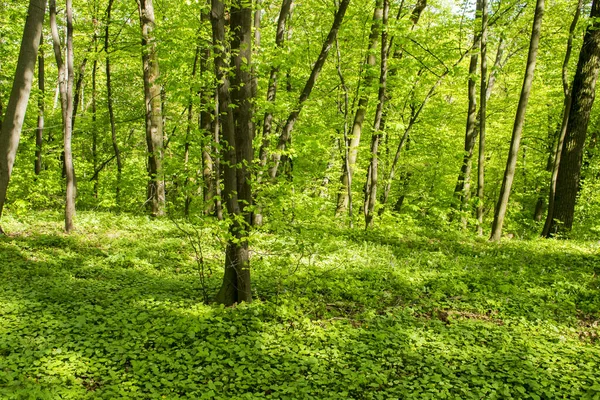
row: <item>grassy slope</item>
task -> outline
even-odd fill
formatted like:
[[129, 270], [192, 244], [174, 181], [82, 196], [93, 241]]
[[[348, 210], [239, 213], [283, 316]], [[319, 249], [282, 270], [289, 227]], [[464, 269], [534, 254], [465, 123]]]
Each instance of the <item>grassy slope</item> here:
[[[69, 236], [62, 234], [59, 215], [39, 213], [22, 220], [9, 219], [3, 224], [12, 235], [0, 239], [0, 399], [111, 399], [286, 398], [290, 399], [489, 398], [600, 398], [600, 351], [597, 322], [600, 318], [599, 243], [555, 241], [506, 241], [499, 245], [455, 235], [419, 231], [415, 228], [389, 229], [366, 233], [320, 225], [291, 225], [276, 232], [254, 233], [252, 240], [256, 303], [231, 309], [203, 305], [198, 266], [189, 243], [171, 221], [150, 221], [146, 218], [81, 212], [78, 219], [79, 233]], [[222, 246], [215, 226], [205, 226], [198, 231], [209, 293], [215, 293], [220, 281]]]

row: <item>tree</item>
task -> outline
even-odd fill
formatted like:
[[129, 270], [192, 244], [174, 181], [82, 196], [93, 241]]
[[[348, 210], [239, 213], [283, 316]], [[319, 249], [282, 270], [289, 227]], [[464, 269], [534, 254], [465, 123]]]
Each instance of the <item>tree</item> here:
[[72, 231], [74, 227], [75, 205], [76, 187], [75, 189], [75, 174], [73, 162], [72, 147], [72, 137], [74, 110], [73, 87], [74, 83], [73, 42], [73, 29], [72, 0], [66, 0], [67, 27], [66, 50], [66, 65], [62, 55], [62, 51], [56, 18], [56, 0], [50, 0], [50, 20], [53, 43], [53, 47], [58, 70], [58, 78], [63, 127], [63, 137], [64, 147], [63, 156], [66, 181], [65, 224], [65, 231], [68, 233]]
[[530, 40], [529, 49], [524, 79], [514, 124], [508, 158], [498, 201], [495, 209], [494, 220], [492, 226], [492, 232], [490, 240], [499, 241], [502, 233], [502, 229], [510, 195], [512, 185], [514, 178], [518, 154], [524, 122], [526, 109], [533, 80], [539, 42], [542, 21], [544, 10], [544, 0], [537, 0]]
[[[248, 231], [251, 221], [248, 209], [252, 201], [250, 178], [250, 172], [253, 156], [252, 142], [254, 133], [252, 98], [254, 91], [250, 72], [252, 48], [252, 7], [244, 0], [234, 0], [229, 11], [231, 38], [231, 66], [227, 62], [225, 31], [225, 20], [226, 12], [224, 4], [221, 0], [212, 0], [211, 20], [215, 50], [214, 55], [215, 70], [218, 82], [219, 116], [223, 142], [223, 176], [224, 186], [223, 195], [229, 216], [229, 238], [226, 249], [224, 278], [221, 288], [216, 297], [217, 302], [227, 305], [252, 301], [248, 240]], [[227, 72], [228, 66], [234, 71], [230, 78]]]
[[333, 23], [327, 37], [324, 42], [320, 53], [313, 67], [310, 75], [302, 91], [295, 109], [290, 113], [280, 135], [276, 151], [273, 155], [273, 164], [270, 170], [270, 178], [276, 178], [282, 154], [286, 149], [291, 139], [291, 134], [295, 123], [299, 117], [303, 106], [310, 96], [313, 88], [334, 42], [349, 4], [350, 0], [342, 0], [334, 17]]
[[[45, 82], [44, 53], [42, 48], [40, 48], [38, 56], [38, 87], [39, 91], [38, 106], [38, 120], [36, 132], [36, 147], [34, 169], [35, 176], [41, 174], [42, 164], [42, 150], [43, 142], [44, 120], [44, 112], [45, 104], [44, 100], [45, 88]], [[40, 46], [43, 44], [43, 35], [41, 35], [40, 42]]]
[[389, 0], [384, 0], [383, 6], [381, 39], [381, 60], [379, 84], [378, 100], [373, 127], [373, 132], [371, 144], [371, 162], [368, 171], [367, 181], [364, 204], [365, 226], [367, 228], [371, 226], [373, 218], [377, 196], [379, 145], [382, 136], [381, 131], [381, 125], [385, 103], [388, 69], [388, 57], [389, 51], [388, 36]]
[[358, 155], [358, 150], [369, 99], [369, 90], [375, 77], [373, 71], [377, 62], [376, 51], [378, 41], [381, 29], [383, 15], [382, 0], [376, 0], [374, 10], [372, 23], [368, 43], [367, 54], [364, 66], [363, 90], [359, 97], [349, 140], [349, 143], [343, 144], [349, 147], [348, 158], [344, 164], [342, 173], [340, 178], [341, 184], [338, 196], [336, 214], [340, 214], [348, 208], [349, 197], [348, 193], [351, 189], [349, 180], [354, 170]]
[[[35, 65], [42, 34], [42, 27], [46, 5], [46, 0], [30, 0], [20, 48], [19, 55], [11, 92], [5, 113], [2, 119], [0, 135], [0, 217], [1, 217], [6, 198], [7, 191], [17, 151], [33, 80]], [[1, 227], [0, 233], [3, 233]]]
[[[476, 124], [477, 114], [477, 99], [476, 84], [478, 60], [482, 36], [478, 23], [482, 15], [482, 0], [477, 0], [474, 25], [474, 36], [472, 50], [469, 66], [468, 95], [468, 107], [465, 138], [464, 145], [464, 152], [463, 161], [455, 189], [455, 197], [459, 200], [457, 205], [459, 209], [464, 211], [468, 206], [470, 200], [471, 190], [471, 180], [472, 160], [473, 152], [477, 136]], [[463, 228], [466, 228], [467, 220], [463, 215], [462, 222]]]
[[165, 198], [165, 187], [162, 169], [163, 149], [163, 121], [161, 95], [161, 88], [158, 81], [160, 74], [159, 70], [157, 46], [154, 35], [155, 20], [153, 2], [152, 0], [138, 0], [138, 7], [142, 37], [142, 57], [146, 118], [145, 122], [146, 130], [146, 140], [148, 152], [148, 169], [149, 179], [147, 189], [147, 204], [152, 216], [159, 216], [164, 214]]
[[[104, 44], [105, 60], [106, 83], [107, 97], [107, 107], [108, 111], [112, 145], [117, 165], [117, 180], [115, 197], [117, 205], [119, 204], [120, 200], [122, 165], [121, 154], [118, 143], [116, 133], [116, 125], [114, 113], [111, 65], [109, 50], [109, 44], [111, 17], [111, 13], [114, 0], [109, 0], [106, 11], [106, 18]], [[153, 209], [153, 212], [159, 213], [159, 211]], [[155, 206], [153, 202], [153, 207]]]
[[488, 88], [487, 79], [487, 48], [488, 26], [488, 0], [481, 0], [481, 8], [482, 12], [481, 23], [482, 23], [481, 34], [480, 53], [481, 51], [480, 102], [479, 125], [479, 141], [478, 164], [477, 194], [478, 198], [477, 209], [477, 230], [479, 235], [483, 234], [484, 193], [485, 172], [484, 170], [485, 162], [485, 141], [486, 133], [487, 101]]
[[600, 6], [600, 1], [594, 0], [590, 14], [591, 22], [586, 31], [577, 66], [572, 86], [570, 109], [564, 142], [559, 162], [553, 211], [553, 215], [549, 217], [551, 221], [548, 236], [560, 231], [567, 232], [571, 230], [573, 225], [575, 206], [581, 175], [582, 161], [590, 115], [595, 97], [595, 89], [600, 63]]

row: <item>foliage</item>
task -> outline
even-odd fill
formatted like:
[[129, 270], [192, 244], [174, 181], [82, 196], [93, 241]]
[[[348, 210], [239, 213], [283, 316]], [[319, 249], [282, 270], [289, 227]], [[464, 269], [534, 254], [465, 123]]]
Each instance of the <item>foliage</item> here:
[[[203, 304], [198, 270], [193, 251], [182, 232], [171, 221], [95, 212], [82, 212], [79, 234], [63, 235], [59, 214], [35, 213], [5, 221], [13, 235], [0, 239], [0, 396], [4, 399], [132, 399], [355, 398], [359, 399], [418, 398], [590, 399], [599, 397], [599, 321], [598, 242], [582, 241], [513, 240], [495, 244], [450, 232], [439, 226], [417, 224], [407, 219], [385, 221], [387, 228], [368, 233], [339, 227], [325, 220], [289, 224], [265, 229], [252, 235], [255, 303], [231, 308]], [[208, 275], [207, 286], [218, 287], [224, 242], [219, 238], [223, 229], [209, 219], [195, 221], [204, 236], [203, 249]]]

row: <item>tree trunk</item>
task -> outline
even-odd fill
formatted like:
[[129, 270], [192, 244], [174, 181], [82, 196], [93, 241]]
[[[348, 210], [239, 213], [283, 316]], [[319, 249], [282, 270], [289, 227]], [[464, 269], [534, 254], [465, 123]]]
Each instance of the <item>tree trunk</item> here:
[[[454, 195], [457, 200], [456, 205], [460, 211], [466, 211], [470, 200], [471, 190], [472, 157], [477, 135], [476, 125], [477, 123], [477, 91], [476, 87], [478, 60], [481, 42], [481, 34], [478, 22], [481, 18], [482, 0], [477, 0], [474, 24], [474, 35], [473, 44], [469, 67], [468, 94], [468, 108], [464, 146], [463, 162], [459, 174], [454, 192]], [[462, 213], [461, 220], [463, 229], [467, 227], [467, 217]]]
[[73, 19], [72, 0], [66, 0], [67, 26], [67, 51], [66, 53], [68, 74], [67, 77], [67, 110], [66, 115], [67, 119], [64, 123], [64, 146], [66, 177], [66, 193], [65, 216], [65, 229], [67, 233], [71, 232], [74, 227], [76, 190], [75, 183], [75, 174], [72, 150], [72, 136], [75, 113], [73, 92], [74, 78], [74, 60], [73, 37]]
[[[97, 146], [98, 131], [97, 124], [97, 107], [96, 103], [97, 91], [97, 75], [98, 63], [96, 57], [93, 62], [92, 73], [92, 97], [91, 101], [92, 119], [92, 159], [94, 171], [96, 171], [98, 167]], [[94, 178], [93, 193], [94, 198], [98, 199], [98, 192], [99, 188], [98, 183], [98, 177]], [[94, 42], [95, 52], [97, 55], [97, 37], [94, 33]]]
[[226, 71], [225, 36], [225, 8], [221, 0], [212, 0], [211, 20], [213, 29], [213, 38], [215, 49], [215, 66], [218, 84], [218, 93], [222, 136], [224, 141], [224, 186], [223, 195], [230, 218], [229, 227], [230, 238], [227, 245], [224, 277], [222, 286], [216, 297], [217, 302], [227, 305], [252, 301], [248, 244], [248, 231], [250, 224], [250, 214], [245, 207], [251, 205], [250, 171], [253, 155], [252, 143], [254, 130], [252, 103], [253, 92], [251, 70], [247, 67], [251, 65], [252, 33], [252, 6], [241, 0], [235, 0], [230, 10], [231, 47], [233, 76], [229, 78]]
[[[184, 203], [184, 215], [187, 219], [189, 216], [189, 209], [191, 204], [192, 198], [190, 195], [189, 182], [189, 152], [192, 129], [193, 109], [193, 99], [194, 95], [193, 86], [190, 85], [189, 95], [187, 109], [187, 115], [186, 134], [184, 146], [184, 173], [185, 177], [183, 186], [185, 198]], [[200, 53], [200, 46], [197, 45], [192, 67], [191, 81], [194, 82], [197, 74], [197, 70]]]
[[533, 23], [528, 55], [525, 74], [517, 111], [513, 128], [511, 143], [502, 185], [498, 201], [495, 210], [494, 218], [490, 240], [495, 241], [499, 241], [501, 237], [503, 225], [515, 172], [518, 154], [528, 100], [533, 79], [540, 36], [541, 27], [544, 10], [544, 0], [537, 0]]
[[106, 58], [105, 63], [107, 98], [107, 104], [111, 134], [111, 141], [117, 164], [117, 179], [115, 191], [115, 198], [117, 206], [120, 204], [121, 180], [122, 174], [122, 162], [120, 150], [118, 144], [116, 133], [116, 125], [113, 106], [112, 81], [111, 68], [109, 49], [109, 38], [110, 34], [111, 14], [112, 7], [114, 0], [109, 0], [106, 13], [106, 19], [104, 49]]
[[74, 226], [73, 221], [75, 213], [75, 179], [71, 146], [72, 136], [74, 103], [73, 92], [74, 77], [73, 46], [72, 5], [72, 0], [66, 0], [67, 27], [66, 50], [66, 64], [62, 56], [62, 51], [56, 18], [56, 5], [55, 0], [50, 0], [50, 20], [54, 51], [58, 70], [58, 77], [61, 109], [62, 113], [64, 150], [63, 153], [63, 163], [66, 182], [65, 223], [65, 231], [68, 233], [72, 231]]
[[374, 68], [377, 62], [376, 51], [378, 40], [380, 35], [383, 13], [382, 4], [384, 0], [376, 0], [368, 44], [367, 54], [364, 66], [365, 75], [363, 82], [363, 91], [360, 95], [351, 131], [348, 155], [348, 160], [344, 165], [341, 177], [340, 176], [341, 186], [338, 195], [336, 214], [342, 213], [347, 209], [349, 200], [348, 193], [351, 188], [348, 178], [353, 173], [356, 164], [364, 120], [366, 115], [369, 98], [369, 90], [374, 79]]
[[549, 235], [559, 232], [567, 232], [571, 230], [573, 224], [575, 207], [580, 180], [583, 155], [591, 109], [594, 103], [596, 82], [600, 65], [600, 8], [600, 0], [594, 0], [590, 14], [591, 24], [586, 30], [572, 86], [570, 111], [557, 176], [553, 215], [550, 224]]
[[557, 142], [554, 152], [552, 163], [548, 199], [549, 197], [547, 215], [542, 233], [542, 237], [551, 237], [551, 232], [552, 222], [554, 218], [554, 211], [556, 187], [558, 172], [562, 154], [563, 146], [567, 130], [567, 124], [569, 120], [569, 115], [571, 110], [572, 96], [568, 81], [568, 66], [572, 49], [572, 43], [575, 31], [582, 7], [582, 0], [579, 0], [570, 28], [566, 51], [562, 69], [562, 76], [564, 97], [563, 116]]
[[[38, 56], [38, 87], [39, 91], [38, 104], [38, 117], [36, 133], [36, 140], [35, 163], [34, 171], [35, 175], [39, 175], [41, 173], [42, 165], [42, 150], [43, 142], [44, 120], [44, 115], [45, 101], [44, 97], [45, 93], [45, 74], [44, 51], [40, 47]], [[41, 46], [43, 42], [43, 37], [41, 34], [40, 45]]]
[[335, 15], [333, 23], [328, 35], [323, 45], [320, 53], [312, 69], [311, 74], [306, 83], [295, 108], [288, 117], [280, 135], [276, 151], [273, 155], [273, 165], [270, 170], [270, 177], [274, 179], [277, 175], [280, 161], [283, 153], [286, 149], [291, 139], [291, 134], [294, 126], [306, 101], [309, 97], [333, 44], [337, 36], [337, 33], [342, 22], [350, 1], [351, 0], [341, 0], [339, 7]]
[[484, 192], [485, 170], [485, 150], [486, 128], [487, 100], [487, 46], [488, 24], [488, 0], [480, 0], [482, 13], [481, 21], [482, 25], [481, 34], [481, 64], [480, 99], [479, 122], [479, 141], [478, 164], [477, 194], [478, 198], [476, 215], [477, 219], [477, 231], [479, 236], [483, 235]]
[[348, 205], [349, 227], [353, 229], [353, 203], [351, 187], [352, 185], [352, 172], [348, 165], [349, 155], [348, 121], [349, 103], [349, 93], [341, 67], [341, 55], [337, 38], [336, 39], [336, 45], [337, 61], [336, 68], [340, 81], [341, 88], [343, 92], [344, 103], [338, 107], [343, 113], [344, 120], [343, 127], [343, 134], [344, 152], [343, 157], [344, 165], [344, 169], [347, 173], [348, 186], [346, 187], [348, 198]]
[[[272, 111], [268, 110], [265, 114], [263, 121], [262, 138], [261, 144], [259, 150], [259, 167], [257, 177], [257, 183], [261, 183], [263, 172], [268, 160], [268, 152], [271, 140], [273, 115]], [[286, 33], [285, 31], [286, 22], [291, 11], [293, 0], [283, 0], [278, 19], [276, 35], [276, 45], [277, 49], [282, 50], [285, 39]], [[267, 102], [273, 104], [276, 99], [280, 67], [279, 63], [275, 63], [271, 68], [269, 79], [269, 83], [267, 91]], [[262, 225], [262, 207], [258, 206], [253, 218], [253, 225]]]
[[[202, 152], [203, 186], [204, 184], [203, 197], [205, 211], [203, 212], [207, 215], [215, 213], [217, 205], [215, 198], [219, 185], [219, 178], [216, 166], [218, 158], [217, 154], [216, 143], [218, 143], [218, 134], [216, 139], [212, 133], [213, 116], [208, 108], [210, 103], [210, 93], [207, 89], [201, 93], [200, 104], [201, 109], [200, 116], [200, 128], [203, 133], [205, 141]], [[201, 76], [209, 67], [210, 49], [207, 47], [202, 50], [201, 55], [200, 62]]]
[[371, 146], [371, 162], [369, 167], [367, 181], [368, 183], [366, 187], [364, 204], [365, 228], [371, 227], [372, 223], [377, 196], [378, 172], [379, 143], [381, 139], [381, 125], [385, 103], [388, 68], [388, 55], [389, 51], [387, 30], [389, 13], [389, 0], [384, 0], [383, 5], [381, 40], [381, 62], [379, 83], [378, 100], [375, 116]]
[[[259, 152], [259, 165], [261, 170], [266, 166], [268, 155], [268, 149], [270, 145], [270, 138], [272, 127], [273, 113], [269, 110], [264, 117], [262, 135], [262, 140]], [[278, 19], [276, 37], [276, 46], [279, 50], [283, 48], [285, 37], [285, 23], [290, 12], [293, 0], [283, 0]], [[270, 103], [275, 103], [278, 83], [278, 76], [280, 68], [279, 64], [275, 63], [271, 68], [267, 93], [267, 101]]]
[[162, 174], [163, 144], [163, 122], [161, 96], [161, 88], [158, 82], [159, 74], [159, 69], [157, 47], [153, 33], [155, 22], [153, 0], [138, 0], [138, 7], [142, 37], [142, 54], [144, 90], [146, 109], [146, 139], [148, 151], [148, 167], [149, 179], [147, 189], [147, 203], [149, 210], [153, 216], [160, 216], [164, 214], [165, 198], [165, 188]]
[[0, 134], [0, 218], [5, 204], [7, 190], [19, 142], [22, 127], [33, 81], [35, 65], [42, 33], [42, 26], [45, 12], [46, 0], [30, 0], [18, 59], [12, 89], [3, 119]]

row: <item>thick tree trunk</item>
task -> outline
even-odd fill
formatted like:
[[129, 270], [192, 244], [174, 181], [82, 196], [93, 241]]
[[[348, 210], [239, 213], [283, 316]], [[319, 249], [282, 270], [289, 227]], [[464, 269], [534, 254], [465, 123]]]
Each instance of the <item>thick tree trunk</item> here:
[[486, 128], [487, 102], [487, 46], [488, 24], [488, 0], [480, 0], [482, 13], [481, 21], [482, 25], [481, 34], [481, 52], [480, 101], [479, 124], [479, 141], [478, 164], [477, 194], [478, 198], [476, 211], [477, 223], [477, 229], [478, 235], [483, 235], [484, 195], [485, 169], [485, 150]]
[[27, 17], [25, 25], [11, 93], [2, 122], [0, 134], [0, 217], [1, 217], [11, 174], [16, 155], [23, 123], [31, 90], [34, 74], [35, 64], [42, 33], [42, 27], [46, 5], [46, 0], [30, 0]]
[[368, 172], [364, 203], [365, 228], [371, 227], [377, 198], [379, 147], [379, 143], [381, 139], [381, 125], [385, 103], [388, 68], [388, 54], [389, 52], [387, 27], [389, 14], [389, 0], [384, 0], [383, 5], [381, 40], [381, 60], [379, 84], [378, 98], [378, 102], [375, 115], [371, 145], [371, 160]]
[[570, 28], [566, 51], [562, 69], [563, 90], [564, 94], [563, 116], [557, 142], [552, 159], [551, 175], [548, 198], [548, 207], [547, 214], [542, 234], [543, 237], [551, 237], [551, 229], [554, 218], [554, 211], [556, 187], [559, 168], [561, 160], [564, 142], [567, 130], [567, 126], [571, 109], [572, 98], [571, 89], [569, 86], [568, 67], [572, 50], [572, 45], [574, 34], [580, 14], [582, 6], [582, 0], [579, 0]]
[[498, 201], [495, 210], [494, 218], [490, 240], [495, 241], [499, 241], [502, 234], [502, 229], [507, 208], [515, 172], [518, 154], [528, 100], [533, 80], [537, 54], [539, 43], [542, 20], [544, 9], [544, 0], [537, 0], [533, 23], [528, 55], [525, 74], [519, 102], [515, 119], [507, 163]]
[[218, 83], [218, 92], [222, 137], [224, 141], [224, 198], [230, 218], [229, 227], [230, 238], [227, 245], [224, 277], [222, 286], [216, 297], [217, 302], [227, 305], [232, 305], [239, 302], [252, 302], [248, 245], [248, 231], [250, 224], [250, 214], [246, 209], [252, 202], [250, 179], [250, 172], [253, 155], [252, 143], [254, 130], [252, 103], [252, 77], [247, 66], [251, 65], [252, 33], [252, 6], [240, 0], [235, 0], [230, 10], [232, 68], [234, 72], [231, 81], [226, 72], [226, 55], [223, 49], [225, 45], [225, 8], [221, 0], [212, 0], [211, 18], [215, 48], [220, 50], [215, 51], [215, 66]]
[[362, 133], [362, 128], [366, 114], [369, 98], [369, 91], [374, 80], [374, 68], [377, 62], [376, 50], [380, 34], [383, 14], [382, 4], [384, 0], [376, 0], [375, 6], [368, 44], [367, 54], [364, 66], [363, 90], [359, 97], [350, 136], [348, 156], [347, 162], [344, 164], [342, 174], [340, 178], [341, 186], [338, 195], [336, 214], [341, 214], [347, 209], [349, 199], [348, 194], [349, 190], [352, 190], [348, 180], [349, 176], [353, 174], [358, 155], [358, 150]]
[[[480, 27], [478, 23], [481, 18], [482, 0], [477, 0], [474, 24], [474, 36], [471, 56], [469, 66], [468, 93], [468, 108], [464, 146], [463, 162], [459, 174], [454, 192], [456, 200], [455, 207], [461, 211], [466, 211], [470, 200], [471, 190], [471, 182], [472, 160], [473, 153], [477, 136], [476, 123], [477, 125], [477, 76], [478, 58], [480, 50], [481, 40], [481, 34]], [[463, 214], [461, 220], [463, 228], [466, 228], [467, 222], [467, 217]]]
[[149, 210], [153, 216], [160, 216], [164, 214], [165, 198], [165, 189], [162, 169], [163, 147], [163, 122], [161, 96], [161, 88], [158, 82], [159, 70], [157, 47], [153, 33], [155, 22], [153, 0], [138, 0], [138, 7], [142, 37], [142, 54], [144, 90], [146, 109], [146, 139], [148, 151], [148, 167], [149, 179], [147, 189], [147, 203]]
[[342, 22], [350, 1], [351, 0], [341, 0], [339, 7], [335, 15], [333, 23], [319, 55], [312, 69], [311, 74], [306, 83], [295, 108], [288, 117], [280, 135], [276, 151], [273, 155], [273, 165], [270, 170], [270, 177], [274, 179], [277, 175], [278, 170], [282, 154], [286, 149], [291, 139], [291, 134], [295, 123], [299, 117], [301, 111], [306, 101], [309, 97], [330, 51], [337, 36], [337, 33]]
[[[45, 73], [44, 52], [40, 47], [38, 56], [38, 87], [39, 91], [38, 104], [38, 117], [36, 133], [36, 143], [35, 160], [34, 171], [35, 175], [40, 175], [42, 168], [42, 150], [43, 142], [44, 120], [44, 115], [45, 101], [44, 97], [45, 93]], [[40, 46], [43, 44], [43, 37], [41, 34]]]
[[595, 97], [595, 89], [600, 63], [600, 0], [594, 0], [590, 14], [591, 24], [586, 31], [578, 62], [576, 71], [572, 86], [570, 112], [557, 176], [553, 215], [549, 231], [549, 235], [559, 232], [567, 232], [571, 230], [573, 223], [576, 200], [580, 182], [583, 153], [591, 111]]

